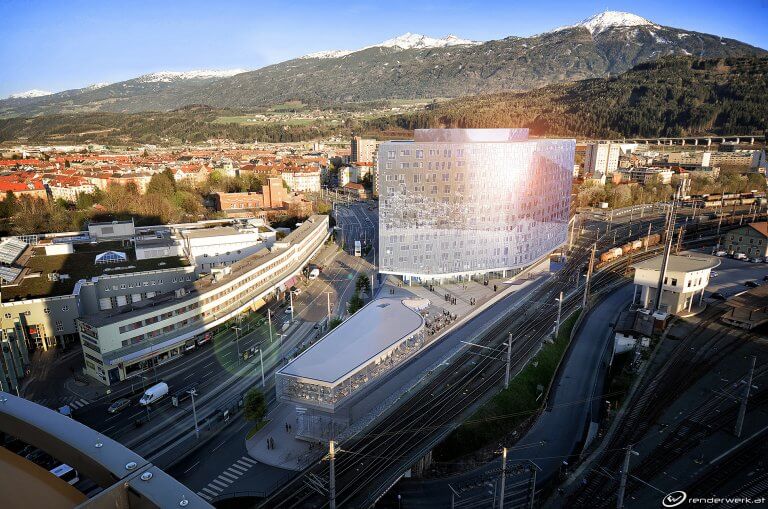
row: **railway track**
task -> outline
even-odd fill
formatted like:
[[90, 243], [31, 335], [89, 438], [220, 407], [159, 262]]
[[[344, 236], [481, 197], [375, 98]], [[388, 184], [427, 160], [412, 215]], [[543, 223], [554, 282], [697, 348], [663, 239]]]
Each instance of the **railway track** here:
[[[746, 331], [737, 332], [715, 323], [720, 313], [711, 310], [690, 334], [678, 344], [669, 359], [638, 388], [636, 399], [631, 404], [631, 408], [594, 468], [586, 477], [586, 483], [568, 499], [567, 507], [608, 507], [614, 505], [617, 481], [607, 476], [605, 472], [620, 472], [625, 447], [643, 438], [669, 405], [721, 360], [740, 347], [752, 334]], [[694, 410], [668, 432], [668, 436], [637, 466], [632, 469], [633, 475], [642, 479], [651, 480], [685, 453], [693, 449], [707, 436], [734, 423], [736, 414], [735, 403], [719, 408], [736, 395], [727, 393], [714, 395], [707, 403]], [[645, 486], [630, 478], [627, 485], [628, 494]], [[703, 332], [714, 325], [715, 333], [702, 340]], [[765, 403], [757, 394], [750, 400], [752, 405]], [[768, 367], [763, 367], [757, 371], [757, 376], [768, 374]]]
[[[436, 372], [428, 383], [399, 405], [395, 411], [379, 419], [361, 435], [341, 444], [341, 451], [336, 459], [337, 503], [340, 507], [369, 507], [398, 480], [403, 470], [442, 440], [460, 423], [461, 417], [469, 413], [499, 386], [504, 377], [505, 365], [491, 355], [479, 357], [464, 351], [453, 360], [451, 368]], [[543, 338], [551, 331], [556, 312], [554, 306], [541, 303], [551, 302], [560, 290], [581, 271], [587, 261], [593, 240], [582, 237], [565, 268], [530, 294], [531, 305], [524, 313], [515, 312], [504, 316], [475, 342], [501, 353], [500, 345], [512, 334], [513, 339], [512, 364], [519, 368], [539, 347]], [[263, 501], [261, 507], [281, 507], [290, 508], [323, 507], [327, 506], [327, 492], [317, 480], [328, 479], [328, 465], [323, 462], [311, 467]], [[646, 234], [649, 222], [653, 228], [661, 225], [663, 218], [652, 218], [646, 221], [615, 226], [610, 239], [605, 234], [597, 239], [598, 249], [603, 249], [612, 244], [613, 232], [617, 232], [617, 238], [623, 242]], [[623, 259], [593, 276], [591, 286], [596, 293], [608, 291], [623, 279], [629, 260]], [[563, 316], [568, 316], [581, 305], [581, 293], [576, 291], [563, 301]], [[712, 232], [712, 225], [707, 229], [698, 224], [696, 230], [690, 232], [690, 243], [696, 242], [699, 236]], [[633, 262], [656, 253], [649, 252], [635, 254]], [[632, 228], [633, 235], [626, 234]]]

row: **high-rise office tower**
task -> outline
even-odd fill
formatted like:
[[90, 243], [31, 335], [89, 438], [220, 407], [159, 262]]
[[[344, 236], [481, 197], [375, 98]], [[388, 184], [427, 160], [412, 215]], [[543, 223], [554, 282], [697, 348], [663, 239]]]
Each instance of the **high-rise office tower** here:
[[575, 140], [547, 139], [528, 140], [528, 129], [426, 129], [414, 131], [414, 141], [391, 141], [380, 144], [378, 162], [378, 190], [380, 194], [379, 253], [380, 272], [399, 275], [409, 281], [439, 280], [492, 272], [504, 273], [527, 266], [564, 243], [567, 237]]

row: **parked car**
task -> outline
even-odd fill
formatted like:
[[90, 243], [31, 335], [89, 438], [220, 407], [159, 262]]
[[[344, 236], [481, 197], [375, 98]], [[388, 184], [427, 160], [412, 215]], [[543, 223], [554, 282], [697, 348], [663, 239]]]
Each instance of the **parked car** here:
[[754, 257], [749, 260], [752, 263], [761, 263], [763, 262], [762, 258], [756, 257]]
[[718, 300], [726, 300], [726, 297], [719, 292], [715, 292], [710, 295], [710, 298]]
[[301, 294], [302, 292], [303, 291], [299, 288], [294, 286], [292, 286], [290, 292], [297, 296]]
[[718, 251], [714, 254], [719, 257], [724, 257], [728, 255], [727, 251], [726, 251], [720, 250], [722, 251]]
[[747, 256], [743, 253], [735, 253], [733, 256], [734, 259], [741, 260], [747, 260]]
[[767, 275], [763, 277], [763, 281], [766, 282], [768, 282], [768, 275]]
[[113, 402], [107, 409], [108, 413], [114, 414], [122, 411], [129, 407], [131, 403], [129, 399], [122, 398]]
[[715, 271], [711, 271], [710, 276], [710, 278], [715, 278], [719, 277], [719, 273]]
[[290, 315], [291, 314], [293, 313], [293, 307], [291, 306], [287, 306], [285, 309], [286, 314]]
[[746, 286], [750, 288], [756, 288], [760, 286], [760, 284], [759, 283], [755, 281], [750, 280], [745, 282], [744, 281], [744, 286]]

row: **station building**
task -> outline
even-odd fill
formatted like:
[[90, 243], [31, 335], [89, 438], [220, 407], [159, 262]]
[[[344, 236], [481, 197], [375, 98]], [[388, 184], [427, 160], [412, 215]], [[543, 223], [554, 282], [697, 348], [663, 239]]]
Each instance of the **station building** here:
[[[663, 285], [660, 310], [672, 314], [690, 313], [694, 311], [694, 306], [699, 307], [703, 305], [704, 292], [710, 280], [711, 270], [720, 264], [720, 260], [714, 257], [704, 255], [686, 256], [670, 255]], [[635, 290], [633, 298], [633, 303], [644, 308], [654, 308], [663, 257], [660, 255], [633, 265], [635, 272], [634, 278]]]
[[425, 345], [424, 317], [398, 298], [380, 298], [370, 302], [353, 315], [279, 370], [276, 374], [276, 390], [279, 401], [295, 404], [299, 418], [297, 438], [313, 439], [328, 438], [328, 433], [339, 430], [350, 423], [351, 416], [346, 407], [347, 403], [418, 352]]
[[309, 218], [295, 230], [273, 245], [184, 286], [174, 292], [154, 296], [135, 304], [82, 317], [76, 320], [85, 358], [85, 372], [105, 384], [112, 384], [139, 373], [151, 366], [168, 361], [181, 354], [187, 340], [199, 338], [212, 329], [246, 310], [260, 307], [266, 298], [297, 275], [322, 246], [329, 234], [328, 216], [316, 215]]
[[450, 280], [490, 273], [502, 275], [523, 269], [562, 245], [567, 240], [575, 141], [566, 139], [528, 139], [528, 129], [416, 129], [413, 141], [388, 141], [379, 146], [377, 183], [379, 198], [379, 261], [381, 273], [401, 276], [406, 281]]
[[[182, 351], [184, 340], [175, 338], [188, 330], [182, 324], [163, 319], [154, 327], [146, 326], [132, 334], [109, 330], [108, 323], [132, 312], [138, 316], [165, 309], [178, 301], [189, 301], [226, 286], [243, 273], [278, 260], [282, 262], [268, 272], [267, 286], [273, 291], [281, 285], [299, 262], [305, 264], [327, 236], [327, 216], [315, 216], [279, 242], [275, 237], [275, 232], [256, 219], [245, 223], [259, 231], [258, 248], [222, 250], [222, 245], [211, 247], [226, 256], [226, 267], [206, 267], [207, 272], [217, 272], [206, 279], [199, 267], [186, 256], [180, 232], [214, 231], [221, 227], [240, 227], [242, 222], [229, 219], [176, 225], [134, 227], [132, 221], [89, 225], [89, 231], [60, 234], [43, 234], [24, 240], [14, 237], [0, 241], [0, 277], [3, 281], [0, 296], [0, 389], [14, 392], [25, 375], [29, 364], [28, 352], [38, 348], [44, 350], [69, 344], [82, 340], [85, 366], [85, 373], [104, 383], [114, 383], [151, 366], [153, 362], [161, 362], [174, 358]], [[154, 355], [138, 355], [141, 359], [130, 366], [108, 363], [112, 351], [126, 349], [138, 349], [154, 346]], [[199, 330], [202, 335], [228, 313], [206, 313], [205, 320], [199, 320], [190, 312], [178, 317], [191, 330]], [[95, 265], [95, 258], [113, 249], [125, 253], [128, 258]], [[99, 337], [80, 334], [81, 328], [93, 329], [89, 321], [92, 316], [100, 325], [92, 332]], [[176, 344], [165, 349], [156, 347], [161, 340], [175, 340]], [[262, 302], [257, 293], [249, 302], [254, 309]], [[230, 309], [220, 303], [206, 307]], [[205, 260], [205, 247], [197, 253]], [[220, 238], [203, 233], [203, 239]]]

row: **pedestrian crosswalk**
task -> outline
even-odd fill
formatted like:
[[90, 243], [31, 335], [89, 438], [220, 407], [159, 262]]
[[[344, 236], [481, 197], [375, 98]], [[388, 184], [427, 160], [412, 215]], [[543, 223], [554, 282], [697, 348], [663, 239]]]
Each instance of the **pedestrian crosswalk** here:
[[196, 493], [207, 501], [211, 501], [223, 493], [225, 489], [229, 487], [241, 477], [252, 467], [258, 463], [248, 456], [243, 456], [234, 462], [226, 469], [219, 474], [216, 478], [210, 481], [208, 485]]
[[69, 405], [72, 410], [77, 410], [83, 408], [92, 402], [84, 398], [75, 396], [66, 396], [64, 397], [40, 398], [35, 399], [34, 402], [52, 409], [57, 409], [65, 405]]

